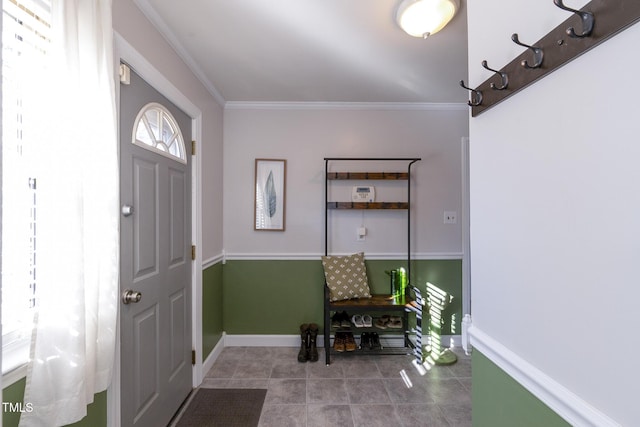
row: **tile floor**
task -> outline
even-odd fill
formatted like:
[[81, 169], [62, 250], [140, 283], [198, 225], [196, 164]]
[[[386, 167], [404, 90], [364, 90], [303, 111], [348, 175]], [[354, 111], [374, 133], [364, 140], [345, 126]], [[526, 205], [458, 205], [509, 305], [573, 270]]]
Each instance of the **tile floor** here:
[[[206, 377], [201, 387], [218, 388], [265, 388], [267, 392], [259, 427], [365, 426], [369, 427], [410, 426], [414, 427], [471, 426], [471, 359], [457, 348], [458, 362], [450, 366], [437, 366], [421, 377], [411, 364], [411, 356], [354, 356], [348, 354], [333, 356], [331, 366], [326, 366], [324, 362], [324, 352], [320, 349], [320, 361], [301, 363], [296, 360], [298, 349], [286, 347], [227, 347], [223, 351]], [[399, 373], [403, 368], [414, 386], [407, 388]]]

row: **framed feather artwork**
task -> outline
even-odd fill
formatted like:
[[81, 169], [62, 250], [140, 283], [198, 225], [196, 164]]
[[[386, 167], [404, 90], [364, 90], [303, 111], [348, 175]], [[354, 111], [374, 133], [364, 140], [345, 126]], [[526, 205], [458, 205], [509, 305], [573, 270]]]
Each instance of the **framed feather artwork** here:
[[286, 183], [286, 160], [282, 159], [255, 159], [255, 178], [254, 209], [255, 213], [254, 220], [254, 229], [260, 231], [285, 231]]

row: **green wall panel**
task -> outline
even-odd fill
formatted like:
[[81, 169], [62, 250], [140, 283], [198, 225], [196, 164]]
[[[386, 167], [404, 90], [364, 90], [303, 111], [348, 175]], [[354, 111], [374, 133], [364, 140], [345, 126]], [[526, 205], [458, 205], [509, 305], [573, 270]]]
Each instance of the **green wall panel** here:
[[[26, 382], [26, 378], [24, 378], [3, 389], [3, 394], [2, 399], [4, 403], [8, 402], [13, 403], [22, 403], [23, 401]], [[11, 427], [18, 426], [20, 416], [20, 412], [11, 412], [3, 410], [2, 418], [3, 422], [3, 427]]]
[[107, 392], [105, 391], [94, 395], [94, 402], [87, 407], [87, 416], [78, 422], [70, 425], [70, 427], [96, 427], [107, 426]]
[[292, 334], [299, 333], [299, 325], [303, 323], [322, 323], [323, 297], [323, 273], [320, 261], [296, 260], [298, 261], [261, 260], [257, 261], [227, 261], [223, 268], [224, 286], [223, 296], [224, 306], [224, 328], [227, 334]]
[[222, 337], [223, 327], [223, 299], [222, 295], [223, 291], [223, 266], [220, 262], [209, 267], [203, 271], [202, 296], [202, 334], [203, 348], [202, 361], [204, 361]]
[[474, 350], [472, 356], [472, 370], [473, 374], [472, 387], [472, 399], [473, 427], [511, 427], [515, 426], [522, 427], [569, 427], [568, 423], [501, 369], [480, 352]]
[[[107, 392], [105, 391], [94, 395], [94, 402], [87, 407], [87, 416], [80, 421], [69, 426], [76, 427], [107, 427]], [[3, 389], [3, 402], [19, 403], [23, 402], [26, 380], [27, 379], [23, 378], [15, 383]], [[17, 427], [19, 422], [20, 412], [11, 412], [3, 411], [2, 418], [2, 423], [3, 427]]]
[[[237, 260], [227, 261], [223, 268], [223, 308], [224, 330], [229, 334], [296, 334], [300, 324], [314, 322], [322, 325], [324, 274], [320, 260]], [[412, 260], [412, 283], [426, 293], [427, 282], [431, 282], [439, 288], [453, 296], [452, 302], [442, 315], [445, 320], [442, 331], [445, 335], [460, 333], [462, 282], [462, 269], [460, 260]], [[372, 293], [389, 293], [389, 277], [384, 271], [407, 265], [395, 260], [368, 260], [366, 264]]]

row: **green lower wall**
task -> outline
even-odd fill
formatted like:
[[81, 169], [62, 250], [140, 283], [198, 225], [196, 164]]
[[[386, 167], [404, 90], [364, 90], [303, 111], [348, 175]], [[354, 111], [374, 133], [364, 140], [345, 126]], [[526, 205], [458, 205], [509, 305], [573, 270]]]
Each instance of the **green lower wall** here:
[[261, 260], [259, 261], [227, 261], [223, 269], [223, 311], [224, 327], [226, 334], [294, 334], [299, 331], [299, 324], [312, 322], [320, 323], [322, 319], [323, 297], [323, 289], [318, 279], [323, 274], [320, 261], [299, 261]]
[[570, 426], [563, 419], [480, 352], [474, 349], [472, 357], [472, 415], [474, 427], [565, 427]]
[[[107, 392], [105, 391], [94, 395], [94, 402], [87, 407], [87, 416], [79, 422], [69, 425], [73, 427], [94, 427], [107, 426]], [[3, 402], [22, 403], [23, 401], [26, 379], [23, 378], [17, 382], [3, 389]], [[2, 427], [17, 427], [19, 422], [20, 412], [8, 412], [3, 410], [2, 419]]]
[[218, 263], [206, 268], [203, 272], [202, 295], [202, 346], [203, 348], [201, 361], [204, 361], [222, 337], [223, 330], [223, 295], [223, 267], [222, 263]]
[[[298, 332], [300, 324], [314, 322], [322, 325], [323, 313], [323, 297], [324, 277], [321, 260], [228, 260], [223, 267], [223, 325], [227, 334], [294, 334]], [[460, 334], [460, 322], [462, 314], [462, 266], [460, 260], [412, 260], [412, 283], [426, 293], [426, 283], [430, 282], [453, 296], [453, 300], [443, 313], [445, 321], [442, 331], [443, 335]], [[389, 278], [384, 271], [405, 266], [402, 262], [391, 260], [369, 260], [365, 263], [372, 293], [389, 293]]]

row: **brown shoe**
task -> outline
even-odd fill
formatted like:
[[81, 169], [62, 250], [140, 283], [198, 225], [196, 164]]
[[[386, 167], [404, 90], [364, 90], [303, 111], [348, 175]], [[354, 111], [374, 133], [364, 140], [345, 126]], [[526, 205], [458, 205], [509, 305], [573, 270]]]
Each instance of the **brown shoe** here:
[[343, 333], [338, 332], [335, 334], [334, 341], [334, 350], [338, 352], [344, 352], [345, 350], [345, 337]]
[[357, 347], [353, 334], [351, 332], [347, 332], [346, 334], [345, 332], [345, 350], [348, 352], [355, 351]]

